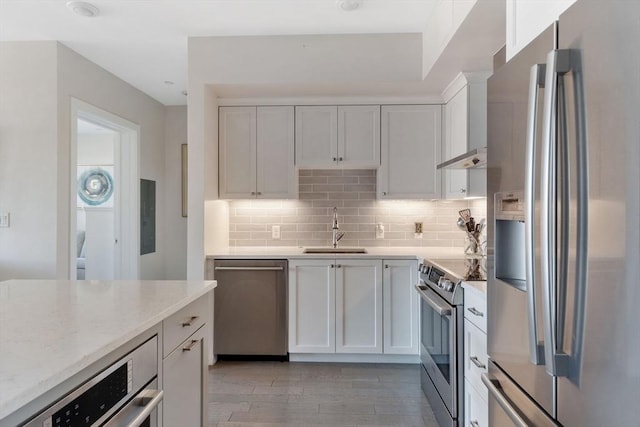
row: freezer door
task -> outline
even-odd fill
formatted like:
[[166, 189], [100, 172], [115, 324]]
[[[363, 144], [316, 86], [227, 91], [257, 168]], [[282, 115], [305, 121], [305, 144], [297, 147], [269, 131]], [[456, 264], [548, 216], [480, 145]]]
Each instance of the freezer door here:
[[[640, 303], [640, 240], [639, 236], [640, 196], [640, 53], [637, 44], [640, 39], [640, 2], [624, 0], [597, 1], [580, 0], [560, 17], [559, 48], [569, 52], [572, 70], [562, 77], [558, 94], [559, 160], [560, 193], [566, 192], [565, 209], [559, 204], [558, 223], [559, 250], [558, 254], [557, 311], [558, 341], [555, 353], [565, 360], [564, 372], [558, 378], [558, 421], [565, 426], [640, 426], [640, 361], [640, 336], [638, 314]], [[584, 232], [580, 233], [580, 173], [587, 177], [588, 194], [583, 213], [587, 219]], [[580, 164], [580, 146], [585, 152], [584, 166]], [[562, 221], [563, 208], [568, 211], [567, 220]]]
[[[522, 201], [511, 202], [521, 194], [525, 194], [525, 175], [527, 159], [527, 122], [530, 113], [535, 113], [529, 107], [532, 70], [537, 64], [545, 64], [548, 52], [554, 48], [555, 30], [551, 27], [496, 72], [488, 81], [488, 163], [487, 168], [488, 190], [487, 205], [488, 227], [488, 355], [503, 370], [550, 415], [554, 413], [554, 378], [547, 374], [542, 358], [535, 365], [532, 356], [542, 344], [542, 316], [539, 262], [539, 234], [534, 231], [539, 229], [539, 188], [535, 186], [532, 196], [533, 205], [519, 208], [522, 213], [529, 207], [533, 208], [532, 222], [522, 222], [522, 215], [509, 219], [504, 207], [506, 202], [518, 204]], [[536, 285], [533, 289], [527, 281], [525, 261], [526, 228], [531, 226], [533, 231], [530, 253], [533, 257], [533, 275]], [[537, 96], [537, 110], [532, 125], [538, 140], [541, 134], [542, 112], [545, 89], [540, 87]], [[536, 301], [535, 322], [537, 336], [533, 334], [529, 313], [529, 294], [533, 290]], [[539, 165], [540, 142], [536, 140], [535, 163]], [[539, 166], [533, 169], [533, 181], [539, 181]], [[501, 206], [501, 212], [496, 212], [495, 206]]]
[[539, 407], [506, 375], [493, 363], [489, 361], [489, 368], [487, 373], [483, 374], [482, 381], [487, 386], [489, 399], [489, 418], [491, 427], [527, 427], [531, 426], [542, 427], [557, 427], [557, 423], [544, 411]]

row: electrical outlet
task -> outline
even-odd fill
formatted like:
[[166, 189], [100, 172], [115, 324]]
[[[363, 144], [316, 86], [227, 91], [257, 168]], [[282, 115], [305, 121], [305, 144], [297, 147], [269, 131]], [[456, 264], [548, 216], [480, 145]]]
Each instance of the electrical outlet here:
[[5, 228], [10, 226], [10, 216], [9, 212], [0, 212], [0, 227], [5, 227]]
[[383, 224], [382, 223], [378, 223], [377, 225], [376, 223], [376, 239], [384, 239], [384, 233], [385, 229]]
[[423, 223], [421, 222], [415, 222], [414, 225], [414, 238], [417, 239], [422, 239], [423, 235]]
[[272, 231], [272, 239], [276, 240], [280, 240], [281, 238], [281, 231], [280, 226], [274, 225], [272, 227], [271, 233]]

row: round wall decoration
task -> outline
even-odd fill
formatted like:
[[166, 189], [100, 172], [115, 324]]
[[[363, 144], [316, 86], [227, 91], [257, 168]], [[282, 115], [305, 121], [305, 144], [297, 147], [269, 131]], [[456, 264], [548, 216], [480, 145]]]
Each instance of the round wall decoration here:
[[113, 179], [110, 173], [102, 168], [97, 167], [85, 171], [79, 178], [77, 192], [80, 198], [89, 205], [93, 206], [97, 206], [102, 204], [109, 200], [113, 193]]

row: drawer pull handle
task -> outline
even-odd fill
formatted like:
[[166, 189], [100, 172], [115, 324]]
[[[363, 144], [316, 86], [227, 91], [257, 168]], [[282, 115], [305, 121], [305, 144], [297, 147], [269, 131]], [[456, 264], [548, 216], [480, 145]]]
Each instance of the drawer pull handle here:
[[470, 425], [473, 427], [479, 427], [479, 425], [478, 421], [474, 420], [472, 421], [470, 421]]
[[184, 322], [181, 323], [182, 327], [187, 327], [191, 326], [194, 321], [198, 319], [198, 316], [192, 316], [190, 319]]
[[470, 361], [477, 367], [484, 370], [485, 368], [486, 370], [486, 364], [485, 366], [482, 362], [481, 363], [477, 357], [473, 356], [474, 357], [470, 357]]
[[200, 340], [191, 340], [191, 342], [186, 346], [182, 348], [182, 351], [191, 351], [193, 348], [199, 341]]
[[471, 307], [466, 310], [470, 311], [473, 314], [477, 316], [482, 317], [484, 316], [484, 313], [479, 311], [474, 307]]

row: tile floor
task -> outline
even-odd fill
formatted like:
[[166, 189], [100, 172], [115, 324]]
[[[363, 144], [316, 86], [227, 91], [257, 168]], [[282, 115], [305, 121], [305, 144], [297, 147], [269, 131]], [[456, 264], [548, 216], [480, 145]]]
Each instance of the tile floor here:
[[209, 371], [209, 426], [223, 427], [318, 426], [400, 426], [437, 427], [434, 415], [420, 388], [419, 365], [268, 362], [233, 362], [226, 361], [215, 364]]

